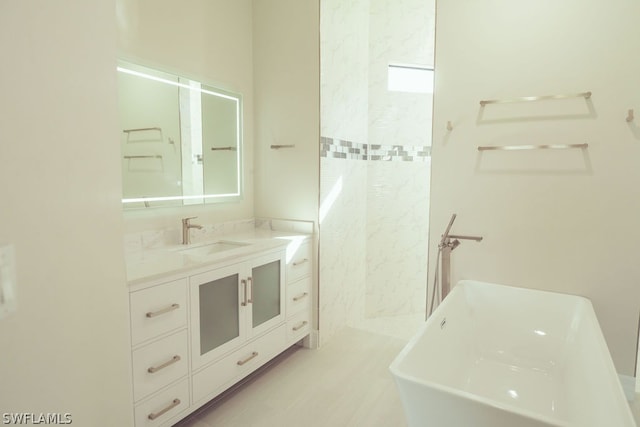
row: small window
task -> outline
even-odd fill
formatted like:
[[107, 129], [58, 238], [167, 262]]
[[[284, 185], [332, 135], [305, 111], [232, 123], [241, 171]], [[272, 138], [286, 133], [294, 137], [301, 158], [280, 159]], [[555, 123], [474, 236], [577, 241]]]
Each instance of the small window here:
[[389, 64], [388, 69], [388, 90], [391, 91], [417, 93], [433, 93], [434, 85], [434, 68], [418, 65]]

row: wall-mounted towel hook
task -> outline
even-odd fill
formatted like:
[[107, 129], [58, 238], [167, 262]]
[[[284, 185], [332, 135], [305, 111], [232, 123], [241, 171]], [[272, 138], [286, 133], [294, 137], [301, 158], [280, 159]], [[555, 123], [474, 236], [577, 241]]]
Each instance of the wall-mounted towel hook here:
[[634, 110], [629, 108], [628, 113], [626, 120], [628, 122], [632, 122], [634, 119]]
[[453, 130], [453, 126], [451, 121], [448, 121], [447, 124], [447, 131], [451, 131]]

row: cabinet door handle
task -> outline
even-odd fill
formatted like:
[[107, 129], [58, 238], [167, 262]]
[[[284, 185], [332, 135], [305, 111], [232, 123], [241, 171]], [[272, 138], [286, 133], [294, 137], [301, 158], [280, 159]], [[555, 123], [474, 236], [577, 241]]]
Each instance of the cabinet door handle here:
[[305, 292], [304, 293], [295, 297], [293, 297], [293, 301], [296, 302], [308, 296], [308, 294], [309, 293]]
[[180, 309], [180, 305], [176, 303], [177, 304], [172, 304], [172, 305], [163, 309], [153, 312], [147, 312], [146, 315], [147, 318], [152, 318], [160, 315], [165, 314], [174, 310]]
[[175, 398], [170, 405], [160, 411], [156, 413], [151, 413], [148, 415], [148, 419], [153, 420], [161, 416], [172, 409], [176, 407], [181, 403], [180, 399], [176, 398]]
[[161, 370], [181, 360], [181, 358], [179, 355], [175, 355], [171, 359], [164, 363], [158, 366], [154, 366], [150, 367], [147, 369], [148, 373], [152, 373], [152, 374]]
[[305, 263], [309, 261], [307, 258], [305, 258], [299, 261], [296, 261], [292, 263], [293, 266], [297, 266]]
[[297, 326], [294, 326], [292, 329], [293, 331], [297, 331], [301, 329], [309, 323], [307, 321], [303, 321], [302, 323]]
[[241, 282], [243, 286], [243, 300], [241, 303], [242, 306], [247, 306], [247, 301], [248, 303], [247, 296], [247, 281], [244, 279], [242, 279]]
[[252, 299], [253, 297], [253, 286], [252, 277], [248, 277], [249, 286], [250, 292], [251, 297], [249, 298], [247, 302], [249, 303], [253, 303]]
[[250, 356], [243, 360], [241, 360], [237, 361], [237, 365], [241, 366], [245, 364], [251, 360], [259, 355], [259, 353], [254, 351]]

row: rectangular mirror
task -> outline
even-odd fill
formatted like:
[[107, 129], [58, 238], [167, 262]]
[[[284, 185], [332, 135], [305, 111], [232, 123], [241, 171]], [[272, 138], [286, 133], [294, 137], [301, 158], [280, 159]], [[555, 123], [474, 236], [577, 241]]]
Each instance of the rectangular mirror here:
[[125, 209], [134, 208], [187, 205], [238, 200], [242, 195], [242, 101], [240, 95], [202, 84], [197, 81], [121, 61], [117, 69], [122, 156], [123, 190], [123, 205]]

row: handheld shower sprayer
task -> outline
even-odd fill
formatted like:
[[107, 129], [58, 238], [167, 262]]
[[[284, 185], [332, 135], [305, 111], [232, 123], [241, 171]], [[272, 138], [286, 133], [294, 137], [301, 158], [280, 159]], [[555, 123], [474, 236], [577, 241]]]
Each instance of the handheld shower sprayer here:
[[442, 237], [440, 242], [440, 246], [444, 246], [446, 241], [449, 237], [449, 233], [452, 226], [457, 216], [457, 214], [453, 213], [449, 222]]

